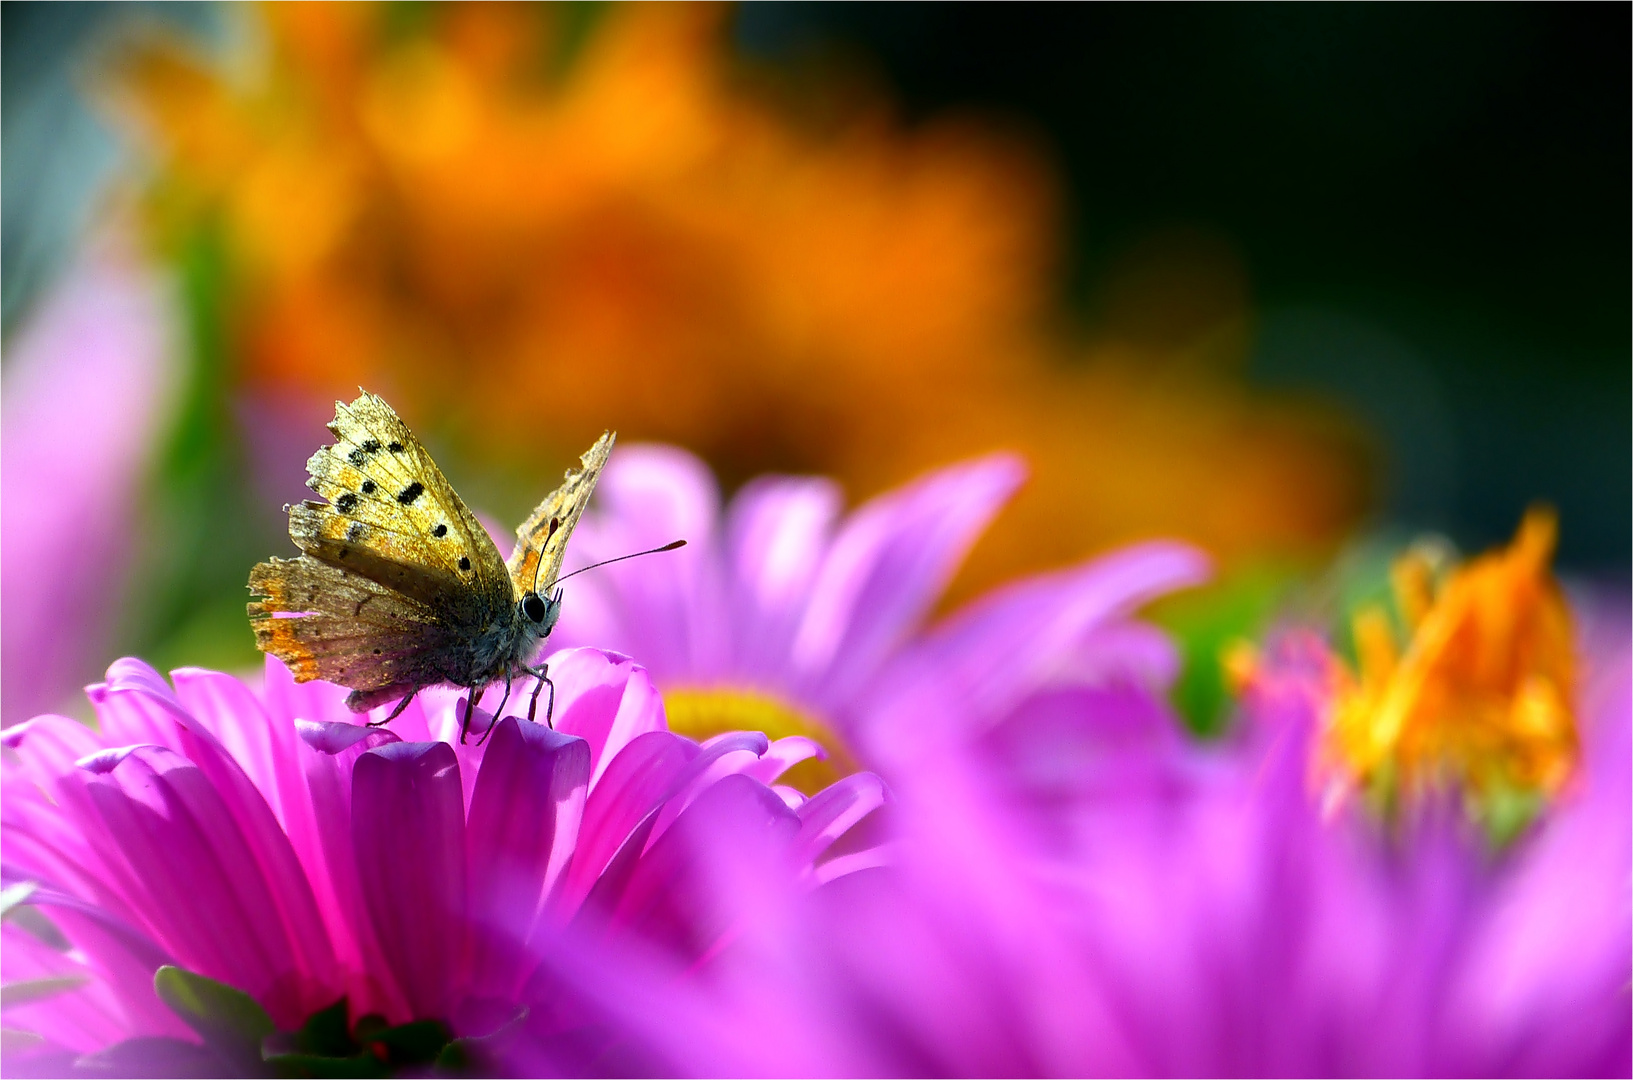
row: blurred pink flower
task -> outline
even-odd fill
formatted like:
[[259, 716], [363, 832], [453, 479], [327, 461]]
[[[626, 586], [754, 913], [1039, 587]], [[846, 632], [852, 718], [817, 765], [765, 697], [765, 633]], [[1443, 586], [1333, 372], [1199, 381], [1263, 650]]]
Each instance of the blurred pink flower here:
[[1272, 650], [1268, 678], [1246, 704], [1242, 729], [1231, 743], [1205, 747], [1145, 731], [1136, 713], [1050, 695], [1029, 707], [1034, 763], [1059, 753], [1077, 769], [1018, 771], [987, 743], [929, 743], [913, 769], [893, 781], [896, 853], [891, 865], [795, 898], [771, 882], [744, 886], [758, 913], [714, 961], [706, 987], [716, 1013], [734, 1018], [719, 1046], [693, 1049], [752, 1074], [904, 1075], [1626, 1075], [1633, 1063], [1627, 992], [1630, 973], [1630, 686], [1625, 634], [1617, 650], [1597, 657], [1597, 674], [1582, 699], [1585, 772], [1524, 838], [1497, 851], [1453, 803], [1421, 803], [1389, 829], [1355, 803], [1325, 813], [1311, 778], [1315, 711], [1327, 692], [1314, 648], [1294, 637]]
[[596, 570], [569, 583], [557, 640], [615, 648], [642, 658], [665, 697], [672, 725], [695, 734], [745, 726], [810, 734], [849, 767], [911, 761], [924, 738], [959, 737], [1002, 723], [1016, 705], [1043, 688], [1077, 687], [1139, 698], [1150, 709], [1177, 670], [1177, 653], [1164, 635], [1131, 617], [1144, 602], [1207, 577], [1207, 559], [1191, 547], [1165, 542], [1134, 546], [1061, 572], [1035, 576], [989, 594], [946, 620], [927, 627], [933, 606], [973, 543], [1022, 482], [1025, 471], [1016, 457], [1000, 454], [944, 468], [842, 515], [839, 485], [824, 478], [762, 477], [747, 484], [723, 511], [716, 483], [702, 461], [675, 447], [631, 446], [616, 452], [570, 550], [574, 567], [685, 537], [683, 551]]
[[[131, 1037], [188, 1033], [154, 993], [157, 966], [171, 963], [245, 991], [286, 1031], [344, 997], [352, 1017], [444, 1021], [456, 1035], [482, 1034], [532, 1002], [545, 955], [559, 968], [574, 948], [636, 949], [653, 964], [690, 965], [733, 931], [732, 912], [709, 878], [708, 850], [721, 846], [762, 851], [761, 869], [811, 888], [868, 859], [823, 859], [833, 841], [886, 798], [877, 779], [859, 774], [812, 798], [769, 787], [789, 765], [816, 751], [808, 741], [737, 732], [700, 744], [667, 732], [660, 700], [640, 666], [616, 654], [581, 648], [551, 658], [558, 695], [555, 730], [507, 715], [485, 746], [457, 744], [456, 693], [429, 691], [388, 729], [367, 728], [343, 707], [343, 688], [296, 683], [270, 659], [260, 692], [222, 674], [190, 668], [173, 672], [174, 688], [139, 660], [120, 660], [90, 693], [102, 732], [61, 717], [43, 715], [8, 731], [3, 794], [6, 884], [38, 883], [27, 902], [47, 912], [74, 950], [6, 921], [4, 963], [7, 982], [71, 974], [85, 981], [7, 1013], [6, 1024], [43, 1035], [46, 1049], [84, 1054]], [[548, 1037], [553, 1012], [542, 1008], [528, 1023]]]
[[6, 508], [0, 531], [0, 592], [4, 595], [1, 666], [6, 670], [0, 716], [7, 725], [66, 702], [98, 668], [118, 618], [121, 587], [135, 536], [135, 515], [147, 465], [161, 425], [172, 377], [161, 290], [114, 235], [104, 235], [89, 245], [8, 346], [0, 440], [0, 484]]

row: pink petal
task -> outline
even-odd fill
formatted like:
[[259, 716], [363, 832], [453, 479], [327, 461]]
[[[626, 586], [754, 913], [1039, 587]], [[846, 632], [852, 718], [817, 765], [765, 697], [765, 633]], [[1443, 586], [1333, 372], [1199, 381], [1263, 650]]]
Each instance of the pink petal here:
[[520, 944], [528, 939], [534, 922], [571, 858], [583, 816], [590, 771], [590, 752], [584, 740], [510, 717], [499, 723], [472, 798], [468, 824], [474, 990], [478, 993], [513, 998], [528, 974]]
[[456, 979], [464, 946], [466, 871], [463, 801], [457, 759], [448, 743], [396, 743], [371, 749], [357, 758], [352, 781], [352, 838], [362, 895], [388, 968], [396, 975], [414, 1017], [444, 1017], [461, 995]]
[[769, 786], [795, 765], [809, 759], [826, 759], [827, 754], [820, 744], [804, 736], [788, 736], [770, 743], [763, 755], [742, 761], [741, 773]]
[[555, 653], [549, 660], [551, 678], [556, 684], [557, 699], [554, 725], [557, 730], [585, 739], [592, 756], [591, 789], [597, 785], [613, 759], [638, 736], [667, 729], [661, 699], [643, 668], [624, 656], [595, 649], [577, 648]]
[[1025, 469], [1013, 456], [997, 455], [941, 470], [909, 486], [874, 499], [848, 518], [827, 553], [793, 645], [792, 658], [800, 690], [833, 712], [872, 676], [879, 664], [926, 615], [979, 534], [1022, 481]]
[[53, 1044], [83, 1053], [92, 1051], [133, 1033], [112, 991], [83, 965], [8, 922], [1, 931], [0, 978], [7, 984], [45, 978], [74, 977], [86, 980], [84, 984], [57, 994], [45, 1000], [8, 1007], [5, 1014], [6, 1027], [38, 1033]]
[[[188, 968], [240, 987], [258, 999], [282, 1024], [296, 1023], [339, 987], [324, 987], [300, 967], [305, 950], [286, 936], [275, 897], [230, 809], [199, 767], [163, 747], [137, 747], [121, 755], [94, 759], [78, 779], [100, 818], [104, 837], [100, 847], [107, 864], [127, 867], [126, 889], [139, 905], [131, 913]], [[332, 962], [321, 974], [332, 977]]]
[[728, 929], [735, 917], [732, 900], [741, 895], [737, 881], [765, 875], [775, 876], [784, 868], [788, 850], [798, 831], [797, 818], [767, 787], [741, 776], [729, 776], [707, 789], [664, 835], [652, 841], [611, 908], [611, 924], [691, 958], [701, 957]]
[[376, 747], [402, 742], [393, 731], [345, 722], [324, 724], [298, 721], [298, 757], [316, 821], [322, 824], [317, 833], [319, 857], [306, 865], [347, 983], [347, 993], [357, 1014], [379, 1012], [400, 1023], [412, 1018], [406, 997], [387, 966], [373, 932], [353, 852], [351, 823], [353, 770], [359, 757]]
[[[568, 583], [558, 641], [564, 644], [597, 644], [629, 653], [659, 674], [717, 670], [725, 659], [726, 615], [718, 559], [719, 494], [711, 472], [697, 457], [673, 447], [633, 445], [617, 447], [599, 486], [591, 509], [579, 526], [568, 554], [571, 569], [685, 538], [689, 545], [683, 549], [595, 570]], [[599, 593], [601, 603], [585, 606], [611, 618], [600, 625], [579, 627], [574, 614], [579, 595]]]
[[728, 732], [708, 739], [702, 744], [699, 754], [676, 781], [675, 786], [658, 815], [652, 833], [654, 839], [662, 835], [683, 811], [705, 791], [727, 776], [741, 774], [758, 762], [768, 749], [768, 740], [762, 732]]
[[762, 477], [749, 482], [731, 501], [725, 526], [736, 674], [775, 681], [786, 676], [786, 658], [844, 500], [837, 484], [825, 478]]
[[813, 796], [797, 810], [800, 827], [795, 849], [796, 858], [801, 866], [813, 863], [843, 834], [889, 799], [883, 780], [871, 773], [858, 773], [844, 778]]
[[166, 300], [156, 278], [117, 237], [101, 237], [67, 268], [59, 283], [7, 341], [3, 418], [0, 422], [0, 487], [5, 491], [6, 511], [0, 527], [0, 591], [3, 595], [3, 716], [10, 723], [64, 704], [104, 656], [113, 626], [108, 598], [119, 593], [133, 547], [129, 538], [143, 488], [142, 473], [166, 421], [165, 403], [175, 385]]
[[588, 796], [577, 845], [564, 888], [554, 908], [565, 916], [575, 911], [622, 844], [639, 823], [654, 812], [700, 752], [697, 744], [663, 730], [638, 735], [612, 761]]
[[331, 979], [336, 962], [314, 897], [296, 851], [252, 781], [203, 724], [183, 709], [162, 679], [148, 665], [122, 660], [111, 667], [102, 708], [114, 714], [143, 714], [152, 729], [168, 724], [182, 754], [195, 764], [214, 790], [244, 838], [248, 854], [276, 900], [277, 924], [291, 943], [297, 966], [303, 977], [302, 993]]

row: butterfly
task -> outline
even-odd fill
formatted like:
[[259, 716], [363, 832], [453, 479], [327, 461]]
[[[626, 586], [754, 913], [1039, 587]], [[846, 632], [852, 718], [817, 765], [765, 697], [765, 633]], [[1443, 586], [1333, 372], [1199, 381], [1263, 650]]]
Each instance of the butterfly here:
[[507, 683], [524, 674], [537, 677], [528, 716], [532, 720], [549, 670], [528, 662], [559, 619], [563, 591], [557, 586], [566, 546], [610, 455], [616, 434], [606, 431], [519, 528], [515, 548], [507, 561], [408, 427], [382, 398], [364, 391], [348, 405], [337, 402], [332, 445], [322, 447], [307, 461], [308, 485], [324, 499], [287, 507], [290, 535], [302, 553], [294, 559], [272, 558], [253, 567], [247, 586], [256, 597], [247, 607], [258, 648], [283, 660], [299, 683], [319, 678], [351, 688], [347, 706], [359, 713], [396, 700], [391, 720], [426, 686], [446, 684], [469, 689], [461, 736], [463, 742], [481, 692], [500, 679]]

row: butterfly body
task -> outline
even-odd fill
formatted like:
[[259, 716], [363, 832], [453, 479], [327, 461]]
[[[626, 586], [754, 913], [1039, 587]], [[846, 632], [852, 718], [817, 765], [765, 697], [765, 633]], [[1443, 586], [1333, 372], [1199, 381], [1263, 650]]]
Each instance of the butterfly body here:
[[561, 592], [551, 589], [559, 575], [567, 541], [611, 451], [614, 435], [606, 433], [518, 530], [517, 544], [508, 563], [407, 427], [381, 398], [365, 393], [349, 405], [337, 403], [333, 445], [322, 448], [308, 461], [308, 485], [324, 498], [289, 507], [290, 535], [302, 552], [295, 559], [270, 559], [252, 569], [248, 588], [260, 598], [247, 606], [258, 647], [284, 660], [298, 682], [322, 678], [352, 688], [347, 704], [357, 712], [408, 698], [425, 686], [447, 684], [477, 690], [532, 670], [527, 663], [559, 617]]

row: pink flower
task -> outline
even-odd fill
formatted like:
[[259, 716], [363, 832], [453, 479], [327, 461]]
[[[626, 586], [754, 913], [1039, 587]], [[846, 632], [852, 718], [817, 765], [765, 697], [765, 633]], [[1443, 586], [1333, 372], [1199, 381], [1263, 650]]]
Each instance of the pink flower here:
[[690, 543], [682, 551], [595, 570], [571, 581], [557, 640], [615, 648], [643, 658], [679, 730], [705, 732], [743, 726], [810, 734], [851, 768], [857, 759], [890, 771], [913, 756], [921, 738], [961, 737], [1002, 724], [1034, 694], [1071, 687], [1140, 698], [1147, 712], [1177, 669], [1176, 652], [1164, 636], [1131, 616], [1146, 601], [1204, 579], [1208, 561], [1191, 547], [1165, 542], [1145, 544], [995, 591], [948, 619], [927, 627], [932, 607], [976, 538], [1024, 479], [1018, 460], [1003, 453], [942, 469], [842, 515], [838, 484], [822, 478], [761, 477], [747, 484], [723, 511], [715, 482], [702, 462], [676, 447], [622, 446], [604, 473], [594, 504], [577, 529], [570, 557], [579, 566], [683, 537]]
[[683, 967], [708, 954], [732, 928], [732, 914], [709, 877], [708, 850], [748, 841], [770, 852], [760, 867], [809, 889], [859, 863], [855, 858], [823, 860], [830, 844], [886, 797], [877, 779], [861, 774], [811, 798], [771, 786], [788, 766], [816, 752], [810, 741], [736, 732], [700, 744], [667, 732], [661, 702], [642, 668], [618, 654], [579, 648], [551, 658], [558, 696], [555, 730], [507, 715], [484, 746], [457, 744], [456, 693], [430, 691], [387, 729], [363, 727], [343, 707], [344, 691], [324, 684], [296, 685], [274, 660], [259, 692], [224, 674], [195, 669], [173, 672], [174, 687], [139, 660], [119, 660], [90, 692], [101, 733], [63, 717], [44, 715], [5, 732], [4, 881], [36, 884], [28, 904], [47, 914], [73, 949], [10, 918], [4, 925], [7, 982], [73, 975], [82, 981], [6, 1014], [6, 1026], [38, 1033], [46, 1048], [83, 1054], [136, 1036], [185, 1036], [188, 1030], [155, 995], [154, 970], [168, 963], [242, 990], [287, 1032], [344, 997], [353, 1019], [376, 1013], [389, 1023], [440, 1020], [456, 1035], [479, 1034], [521, 1014], [553, 949], [631, 949]]
[[688, 1032], [690, 1051], [752, 1075], [1626, 1075], [1633, 1059], [1627, 992], [1632, 942], [1629, 671], [1626, 637], [1595, 657], [1581, 703], [1584, 771], [1521, 840], [1496, 850], [1456, 803], [1424, 802], [1388, 829], [1357, 802], [1329, 810], [1311, 781], [1315, 711], [1324, 703], [1324, 648], [1292, 639], [1271, 651], [1273, 678], [1248, 699], [1238, 735], [1218, 746], [1130, 737], [1125, 718], [1081, 700], [1052, 706], [1079, 723], [1032, 730], [1045, 740], [1033, 755], [1064, 754], [1075, 768], [1045, 784], [1023, 783], [989, 743], [930, 743], [893, 786], [897, 853], [887, 871], [852, 875], [799, 897], [763, 884], [744, 927], [691, 996], [713, 994], [709, 1012], [733, 1018], [723, 1031]]
[[5, 595], [2, 664], [7, 673], [0, 713], [8, 725], [67, 702], [104, 662], [133, 538], [144, 471], [161, 428], [172, 377], [160, 289], [112, 235], [91, 244], [8, 346], [1, 454], [6, 510], [0, 545], [0, 591]]

